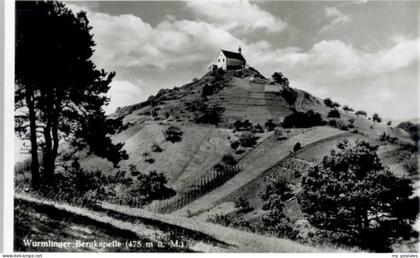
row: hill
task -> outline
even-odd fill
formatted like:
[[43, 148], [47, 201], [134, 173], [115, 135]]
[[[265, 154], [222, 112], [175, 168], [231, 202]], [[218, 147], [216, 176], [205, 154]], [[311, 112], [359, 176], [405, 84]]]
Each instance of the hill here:
[[[297, 194], [300, 189], [300, 180], [310, 166], [318, 162], [342, 140], [353, 142], [360, 139], [379, 145], [378, 153], [383, 163], [399, 176], [417, 176], [407, 169], [407, 160], [419, 158], [413, 153], [414, 142], [407, 128], [395, 127], [374, 121], [362, 113], [357, 113], [348, 107], [343, 107], [329, 99], [323, 100], [304, 91], [277, 83], [250, 67], [232, 71], [212, 70], [199, 79], [180, 87], [161, 90], [144, 102], [120, 108], [109, 117], [123, 120], [124, 128], [113, 136], [113, 141], [123, 143], [130, 159], [120, 162], [118, 170], [110, 162], [82, 151], [75, 154], [83, 168], [90, 170], [100, 170], [106, 174], [114, 174], [118, 171], [126, 171], [127, 177], [137, 177], [128, 173], [132, 164], [142, 173], [147, 174], [152, 171], [162, 172], [168, 180], [167, 185], [178, 193], [167, 200], [155, 201], [146, 208], [154, 212], [165, 213], [206, 221], [215, 216], [224, 216], [233, 221], [244, 221], [249, 224], [266, 214], [261, 196], [269, 182], [270, 176], [276, 175], [284, 178]], [[303, 218], [297, 199], [291, 198], [283, 211], [299, 228]], [[241, 198], [249, 202], [249, 210], [243, 211], [237, 204]], [[178, 140], [170, 140], [168, 135], [173, 132], [181, 134]]]

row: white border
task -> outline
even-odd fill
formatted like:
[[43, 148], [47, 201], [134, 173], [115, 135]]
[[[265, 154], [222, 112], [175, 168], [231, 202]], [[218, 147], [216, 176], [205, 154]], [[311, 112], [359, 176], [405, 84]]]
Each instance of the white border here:
[[[13, 190], [14, 162], [14, 120], [13, 116], [14, 112], [14, 58], [15, 44], [14, 40], [15, 26], [15, 4], [14, 0], [4, 0], [5, 21], [4, 68], [4, 96], [0, 96], [3, 99], [0, 102], [4, 109], [4, 149], [4, 153], [2, 153], [4, 160], [4, 164], [1, 164], [0, 172], [4, 177], [2, 190], [4, 195], [3, 208], [0, 201], [0, 209], [2, 209], [4, 214], [3, 222], [4, 228], [0, 227], [3, 232], [4, 239], [0, 239], [3, 243], [3, 253], [8, 254], [13, 254], [14, 220]], [[170, 253], [102, 253], [42, 253], [43, 257], [117, 257], [115, 256], [134, 257], [144, 256], [151, 257], [190, 257], [199, 255], [202, 257], [226, 257], [255, 258], [255, 256], [270, 257], [338, 257], [342, 258], [363, 257], [400, 257], [400, 254], [381, 253], [383, 254], [371, 253], [327, 253], [329, 254], [315, 253], [306, 254], [300, 253], [296, 254], [280, 253], [261, 253], [255, 254], [251, 253], [219, 254], [210, 253], [202, 254]], [[30, 255], [36, 253], [15, 253], [17, 254]], [[420, 9], [419, 11], [419, 21], [420, 19]], [[63, 2], [68, 2], [68, 0], [64, 0]], [[418, 256], [409, 256], [411, 257], [419, 257]]]
[[4, 176], [4, 186], [3, 191], [4, 195], [3, 216], [4, 216], [3, 221], [4, 228], [3, 229], [3, 250], [5, 253], [9, 253], [13, 252], [13, 224], [13, 214], [14, 210], [13, 203], [14, 188], [13, 190], [14, 160], [14, 120], [13, 116], [14, 112], [14, 49], [15, 51], [14, 37], [15, 21], [14, 17], [15, 11], [14, 0], [5, 0], [5, 29], [4, 33], [5, 39], [4, 67], [5, 71], [4, 78], [5, 78], [4, 85], [4, 132], [4, 162], [2, 172]]

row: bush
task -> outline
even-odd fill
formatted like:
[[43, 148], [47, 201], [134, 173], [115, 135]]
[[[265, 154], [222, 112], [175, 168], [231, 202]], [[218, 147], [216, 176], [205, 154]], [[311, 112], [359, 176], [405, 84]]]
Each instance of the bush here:
[[285, 88], [281, 91], [281, 95], [283, 98], [289, 105], [293, 105], [295, 102], [297, 98], [298, 94], [296, 91], [290, 88]]
[[222, 158], [222, 162], [227, 165], [232, 166], [237, 164], [237, 162], [235, 158], [230, 154], [225, 154]]
[[335, 119], [336, 118], [340, 118], [340, 113], [337, 109], [333, 108], [335, 109], [330, 110], [327, 116], [328, 117]]
[[302, 148], [301, 144], [298, 142], [294, 145], [293, 150], [293, 152], [296, 152]]
[[244, 147], [252, 147], [256, 145], [258, 137], [254, 134], [250, 132], [245, 132], [240, 135], [239, 140], [240, 145]]
[[248, 200], [244, 199], [243, 197], [239, 197], [235, 202], [235, 208], [237, 208], [241, 210], [242, 211], [249, 211], [251, 208]]
[[165, 130], [164, 135], [166, 141], [169, 141], [173, 143], [182, 141], [182, 137], [183, 133], [180, 128], [174, 126], [170, 126]]
[[359, 115], [364, 116], [366, 117], [367, 116], [367, 112], [360, 110], [355, 113], [357, 116], [361, 116]]
[[324, 121], [319, 113], [312, 111], [314, 110], [310, 110], [304, 113], [302, 112], [296, 112], [289, 115], [284, 118], [282, 125], [286, 128], [291, 128], [295, 127], [300, 128], [308, 128], [313, 126], [324, 125], [325, 125], [325, 121]]
[[236, 150], [239, 146], [240, 145], [239, 141], [235, 141], [233, 142], [232, 142], [230, 146], [231, 146], [231, 148]]
[[208, 106], [202, 106], [199, 111], [195, 114], [195, 118], [194, 118], [196, 123], [210, 124], [217, 125], [221, 122], [221, 118], [223, 111], [224, 113], [224, 108], [216, 105], [210, 107]]
[[343, 110], [347, 112], [351, 112], [355, 110], [351, 108], [346, 105], [344, 107], [343, 105]]
[[240, 120], [236, 120], [234, 123], [234, 129], [237, 131], [250, 131], [254, 128], [253, 127], [252, 123], [248, 120], [243, 121], [243, 122]]
[[151, 151], [154, 152], [161, 152], [163, 151], [159, 144], [155, 142], [153, 142], [151, 147]]
[[272, 76], [273, 81], [287, 87], [289, 87], [289, 82], [288, 78], [284, 77], [282, 73], [280, 72], [275, 72]]
[[211, 223], [218, 224], [225, 226], [229, 226], [232, 222], [232, 219], [227, 215], [216, 214], [212, 216], [211, 217], [210, 215], [206, 221]]
[[267, 131], [273, 131], [275, 129], [276, 125], [275, 123], [274, 125], [273, 119], [268, 119], [265, 124], [265, 126], [267, 129]]
[[264, 131], [264, 130], [260, 124], [257, 124], [257, 126], [256, 124], [252, 130], [252, 132], [257, 133], [263, 133]]
[[333, 108], [337, 108], [341, 106], [339, 103], [335, 102], [333, 102], [330, 98], [326, 98], [325, 100], [324, 98], [324, 104], [328, 107]]

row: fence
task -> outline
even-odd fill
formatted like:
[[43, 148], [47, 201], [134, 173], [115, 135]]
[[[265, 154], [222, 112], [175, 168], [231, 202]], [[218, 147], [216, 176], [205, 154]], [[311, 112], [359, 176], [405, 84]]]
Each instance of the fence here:
[[183, 207], [190, 203], [196, 199], [215, 189], [226, 182], [229, 179], [241, 171], [241, 167], [238, 165], [233, 166], [225, 166], [219, 169], [212, 169], [207, 173], [201, 177], [194, 183], [190, 186], [182, 193], [175, 196], [169, 199], [161, 201], [155, 201], [148, 207], [150, 211], [161, 213], [170, 213]]

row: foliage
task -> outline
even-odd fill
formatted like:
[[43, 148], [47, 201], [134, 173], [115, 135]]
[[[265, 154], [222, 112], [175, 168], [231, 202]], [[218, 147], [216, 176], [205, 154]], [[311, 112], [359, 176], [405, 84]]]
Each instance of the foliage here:
[[183, 133], [180, 128], [173, 126], [169, 126], [164, 132], [164, 136], [166, 140], [166, 141], [170, 141], [170, 142], [174, 143], [182, 141], [182, 137]]
[[335, 119], [336, 118], [340, 118], [340, 114], [338, 110], [337, 109], [334, 109], [330, 110], [327, 116], [328, 117]]
[[293, 238], [294, 233], [291, 222], [288, 218], [284, 215], [283, 210], [285, 202], [292, 197], [293, 197], [292, 190], [287, 182], [284, 178], [272, 177], [267, 177], [268, 183], [264, 191], [261, 196], [264, 202], [262, 209], [269, 210], [270, 212], [262, 217], [260, 227], [256, 227], [258, 231], [266, 233], [280, 237], [286, 237]]
[[211, 83], [205, 84], [202, 90], [202, 97], [206, 97], [214, 94], [220, 91], [222, 88], [221, 84], [217, 82], [215, 82]]
[[265, 127], [266, 127], [268, 131], [273, 131], [275, 129], [276, 125], [273, 121], [273, 119], [268, 119], [265, 123]]
[[236, 165], [237, 163], [236, 159], [230, 154], [227, 154], [223, 155], [222, 159], [222, 163], [223, 163], [230, 166]]
[[238, 198], [235, 202], [235, 208], [237, 208], [241, 210], [242, 211], [248, 211], [252, 209], [248, 200], [247, 200], [241, 196], [241, 197]]
[[212, 216], [209, 216], [206, 221], [211, 223], [218, 224], [225, 226], [229, 226], [232, 222], [232, 220], [228, 215], [216, 214]]
[[344, 107], [343, 105], [343, 110], [347, 112], [351, 112], [355, 110], [351, 108], [346, 105]]
[[232, 149], [237, 149], [238, 148], [240, 144], [239, 141], [235, 141], [233, 142], [232, 142], [230, 146], [231, 146]]
[[40, 195], [42, 198], [46, 198], [54, 201], [65, 202], [82, 206], [94, 207], [98, 201], [116, 202], [120, 204], [139, 207], [147, 204], [157, 199], [167, 198], [174, 195], [175, 192], [171, 189], [166, 187], [166, 178], [160, 173], [152, 172], [148, 175], [144, 175], [139, 172], [135, 165], [129, 164], [130, 174], [141, 179], [138, 181], [126, 176], [125, 171], [118, 171], [112, 175], [105, 175], [99, 170], [93, 171], [89, 171], [82, 169], [77, 159], [74, 159], [70, 165], [64, 165], [62, 173], [57, 173], [54, 184], [47, 184], [35, 190], [32, 194], [36, 196]]
[[418, 200], [409, 199], [412, 193], [412, 188], [410, 180], [397, 177], [391, 173], [389, 169], [383, 167], [376, 152], [378, 148], [365, 141], [357, 141], [354, 145], [344, 142], [337, 146], [338, 150], [334, 150], [318, 164], [310, 169], [307, 175], [302, 180], [302, 191], [300, 197], [301, 208], [307, 213], [310, 223], [318, 228], [327, 235], [331, 235], [331, 240], [337, 243], [351, 245], [357, 245], [362, 248], [378, 251], [389, 251], [390, 240], [398, 237], [409, 238], [415, 235], [410, 226], [415, 220], [418, 210]]
[[248, 119], [243, 121], [239, 120], [236, 120], [233, 125], [235, 130], [238, 131], [251, 131], [253, 129], [253, 125]]
[[205, 104], [200, 106], [199, 110], [195, 114], [195, 118], [194, 118], [196, 123], [210, 124], [217, 125], [222, 121], [221, 117], [224, 111], [224, 108], [217, 105], [211, 105], [213, 106], [205, 105]]
[[272, 76], [273, 81], [279, 84], [284, 86], [289, 87], [289, 82], [288, 78], [284, 77], [284, 75], [280, 72], [275, 72]]
[[325, 125], [325, 121], [324, 121], [319, 113], [312, 110], [309, 110], [304, 113], [302, 112], [296, 112], [289, 115], [284, 118], [282, 125], [286, 128], [290, 128], [294, 127], [301, 128], [307, 128], [309, 127], [321, 125]]
[[258, 137], [253, 133], [251, 132], [243, 132], [239, 137], [239, 142], [241, 146], [246, 147], [252, 147], [256, 145]]
[[361, 116], [365, 116], [366, 117], [367, 116], [367, 112], [366, 112], [362, 110], [358, 110], [358, 112], [357, 110], [355, 114], [358, 116], [361, 115]]
[[373, 122], [378, 122], [379, 124], [382, 120], [382, 117], [381, 119], [377, 113], [374, 113], [372, 117]]
[[398, 138], [385, 133], [384, 131], [380, 136], [379, 139], [380, 141], [392, 143], [394, 144], [398, 142]]
[[298, 142], [294, 145], [293, 150], [293, 152], [296, 152], [302, 148], [300, 143]]
[[324, 98], [324, 104], [328, 107], [332, 108], [336, 108], [340, 107], [340, 103], [339, 105], [338, 103], [331, 100], [330, 98], [326, 98], [325, 100]]
[[32, 160], [32, 179], [34, 187], [39, 184], [39, 176], [38, 152], [41, 148], [43, 159], [43, 180], [52, 183], [54, 175], [55, 163], [58, 153], [58, 148], [62, 139], [67, 140], [79, 148], [89, 147], [90, 151], [101, 157], [109, 159], [116, 167], [120, 160], [128, 158], [126, 152], [122, 150], [122, 144], [113, 144], [110, 137], [121, 125], [121, 120], [108, 120], [102, 107], [108, 104], [109, 100], [106, 96], [115, 73], [97, 69], [91, 59], [95, 44], [89, 23], [85, 12], [74, 13], [61, 2], [51, 1], [23, 1], [16, 3], [16, 47], [15, 108], [19, 114], [16, 118], [16, 132], [25, 138], [30, 139]]
[[293, 105], [295, 102], [297, 98], [298, 94], [296, 91], [291, 88], [283, 88], [282, 92], [281, 90], [281, 95], [284, 99], [289, 105]]

